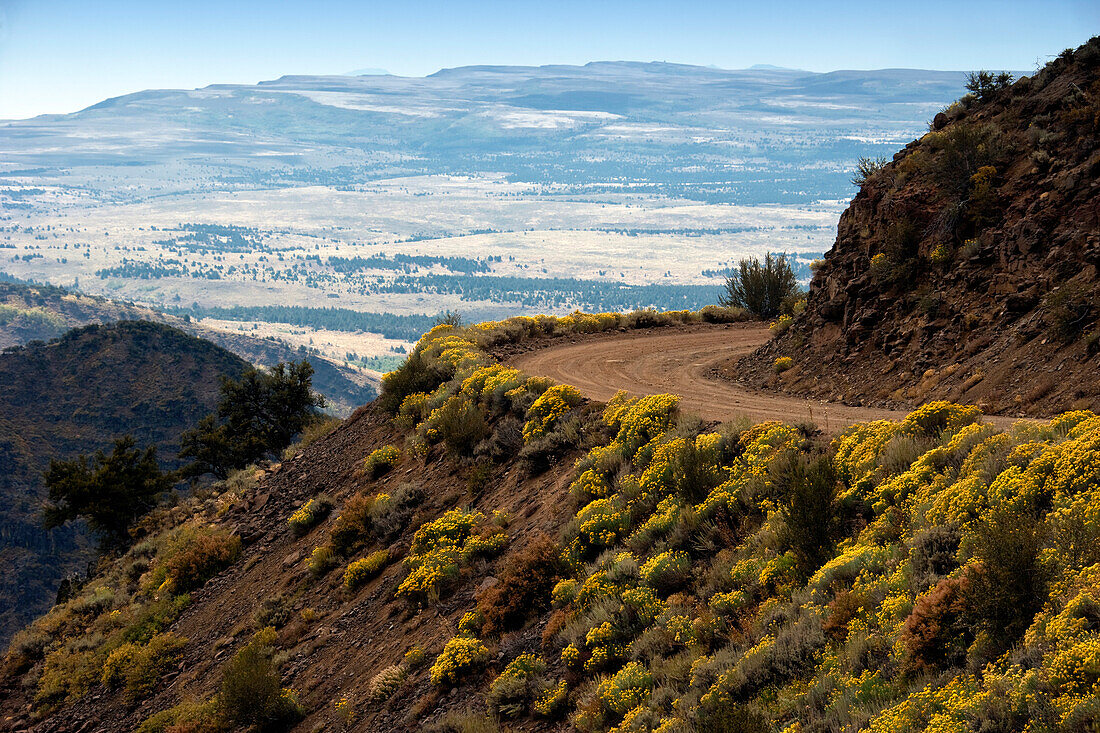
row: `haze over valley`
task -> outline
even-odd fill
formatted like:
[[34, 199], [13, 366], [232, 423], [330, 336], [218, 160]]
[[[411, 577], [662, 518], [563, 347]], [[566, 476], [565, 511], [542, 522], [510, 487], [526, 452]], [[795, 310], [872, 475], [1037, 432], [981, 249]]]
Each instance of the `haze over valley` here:
[[[663, 63], [610, 62], [573, 66], [455, 68], [421, 78], [367, 76], [286, 77], [252, 86], [216, 85], [194, 90], [153, 90], [110, 99], [80, 112], [0, 123], [0, 270], [19, 279], [46, 282], [207, 319], [206, 326], [278, 339], [376, 374], [394, 366], [436, 313], [451, 309], [474, 321], [522, 313], [695, 308], [714, 302], [728, 269], [739, 257], [780, 250], [792, 254], [801, 280], [808, 281], [807, 264], [830, 247], [840, 213], [855, 190], [848, 179], [858, 157], [893, 154], [963, 89], [964, 73], [911, 70], [808, 72], [768, 67], [732, 71]], [[348, 309], [340, 318], [318, 314], [317, 308]]]

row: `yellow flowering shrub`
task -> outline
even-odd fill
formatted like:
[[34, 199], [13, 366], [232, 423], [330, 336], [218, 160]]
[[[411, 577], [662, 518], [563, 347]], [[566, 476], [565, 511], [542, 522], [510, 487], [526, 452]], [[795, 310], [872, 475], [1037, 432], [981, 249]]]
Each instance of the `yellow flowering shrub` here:
[[549, 388], [538, 397], [527, 412], [523, 433], [524, 442], [528, 443], [537, 438], [544, 436], [553, 426], [557, 420], [574, 408], [581, 404], [583, 397], [577, 388], [566, 385], [556, 385]]
[[683, 551], [665, 551], [651, 558], [641, 566], [641, 575], [644, 582], [658, 590], [673, 588], [685, 582], [690, 574], [691, 565], [689, 556]]
[[358, 588], [377, 575], [385, 567], [389, 560], [389, 553], [387, 549], [381, 549], [363, 558], [354, 561], [347, 566], [343, 578], [343, 583], [346, 590], [353, 591]]
[[333, 501], [324, 494], [309, 500], [293, 513], [288, 520], [288, 524], [295, 533], [301, 535], [306, 533], [327, 516], [333, 508]]
[[783, 335], [790, 327], [793, 322], [793, 318], [790, 316], [785, 314], [780, 316], [774, 321], [769, 324], [769, 328], [773, 335], [778, 336]]
[[568, 690], [567, 684], [565, 680], [561, 680], [557, 684], [547, 687], [539, 696], [533, 704], [533, 708], [536, 714], [548, 718], [555, 717], [559, 712], [565, 703]]
[[552, 591], [552, 602], [557, 607], [562, 607], [567, 605], [572, 602], [578, 595], [579, 585], [576, 579], [565, 579], [558, 582], [554, 587]]
[[614, 675], [600, 683], [597, 692], [602, 704], [610, 711], [620, 716], [648, 700], [653, 686], [653, 676], [646, 667], [637, 662], [629, 662]]
[[577, 513], [580, 535], [583, 542], [592, 547], [611, 547], [629, 527], [630, 517], [628, 512], [620, 508], [613, 498], [605, 498], [592, 501]]
[[489, 659], [489, 649], [478, 639], [471, 636], [460, 635], [451, 638], [446, 644], [429, 670], [430, 681], [434, 684], [439, 685], [460, 683], [464, 677], [483, 666]]
[[502, 549], [507, 539], [503, 532], [494, 531], [486, 537], [473, 532], [478, 525], [485, 525], [485, 516], [479, 512], [470, 512], [457, 509], [447, 512], [437, 519], [426, 523], [415, 532], [409, 552], [404, 561], [409, 572], [397, 590], [399, 596], [437, 600], [444, 586], [458, 576], [462, 566], [479, 554], [490, 554]]
[[901, 423], [899, 427], [901, 433], [937, 437], [944, 433], [953, 433], [966, 426], [979, 420], [982, 412], [975, 406], [962, 406], [946, 401], [935, 401], [924, 404], [909, 414]]
[[491, 710], [509, 717], [516, 717], [522, 714], [533, 704], [537, 704], [544, 691], [539, 687], [540, 677], [546, 669], [546, 663], [535, 654], [525, 653], [515, 658], [490, 685], [487, 694], [487, 701]]
[[393, 445], [387, 445], [375, 450], [366, 457], [362, 464], [363, 473], [367, 476], [372, 478], [376, 478], [390, 471], [396, 464], [400, 458], [402, 452]]

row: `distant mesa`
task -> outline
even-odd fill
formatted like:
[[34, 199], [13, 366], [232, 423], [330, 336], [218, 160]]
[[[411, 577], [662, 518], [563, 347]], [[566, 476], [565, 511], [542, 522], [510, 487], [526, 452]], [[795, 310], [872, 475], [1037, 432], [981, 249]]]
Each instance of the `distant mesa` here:
[[393, 75], [388, 70], [374, 67], [367, 67], [343, 73], [342, 76], [388, 76]]

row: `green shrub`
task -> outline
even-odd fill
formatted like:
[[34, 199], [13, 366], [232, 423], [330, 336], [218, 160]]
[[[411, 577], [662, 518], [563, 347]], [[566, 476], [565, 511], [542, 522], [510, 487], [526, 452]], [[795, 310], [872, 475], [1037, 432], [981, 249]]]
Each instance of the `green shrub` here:
[[150, 716], [138, 727], [136, 733], [222, 733], [228, 729], [223, 717], [219, 701], [215, 698], [203, 702], [185, 701], [173, 707]]
[[354, 591], [374, 577], [385, 567], [389, 560], [389, 552], [385, 548], [349, 564], [344, 572], [344, 586], [347, 591]]
[[1045, 543], [1045, 527], [1039, 519], [1025, 511], [996, 510], [978, 528], [974, 551], [981, 565], [969, 587], [967, 604], [977, 616], [980, 626], [1004, 650], [1021, 637], [1043, 605], [1049, 581], [1049, 568], [1044, 565], [1040, 555]]
[[397, 463], [400, 460], [401, 452], [396, 446], [388, 445], [375, 450], [365, 458], [362, 464], [363, 474], [373, 479], [379, 477], [390, 471]]
[[143, 606], [133, 621], [123, 632], [123, 637], [125, 641], [145, 644], [157, 634], [167, 630], [190, 604], [190, 596], [186, 594], [176, 596], [164, 595]]
[[794, 553], [797, 571], [803, 578], [807, 578], [829, 558], [833, 551], [836, 509], [837, 476], [831, 463], [825, 456], [810, 460], [798, 457], [790, 462], [783, 480], [786, 490], [780, 510], [784, 525], [780, 539], [783, 546]]
[[790, 357], [778, 357], [774, 363], [774, 369], [776, 373], [782, 373], [792, 368], [793, 366], [793, 359]]
[[322, 494], [309, 500], [291, 515], [287, 522], [296, 535], [300, 536], [306, 533], [329, 515], [334, 505], [332, 499], [326, 495]]
[[303, 717], [304, 713], [291, 690], [283, 688], [281, 676], [273, 660], [275, 650], [273, 646], [276, 636], [274, 629], [268, 628], [255, 634], [252, 640], [238, 651], [225, 668], [220, 689], [220, 700], [226, 717], [231, 723], [241, 726], [254, 726], [261, 730], [286, 730]]
[[728, 308], [743, 308], [758, 318], [771, 318], [780, 314], [783, 301], [790, 296], [798, 293], [797, 279], [785, 255], [775, 255], [767, 252], [763, 264], [757, 258], [748, 258], [740, 260], [738, 268], [727, 280], [725, 294], [720, 301], [721, 306]]
[[626, 315], [624, 321], [624, 325], [629, 328], [639, 329], [644, 328], [650, 328], [665, 325], [669, 322], [668, 316], [657, 311], [651, 308], [645, 308], [636, 310]]
[[477, 444], [491, 433], [483, 408], [460, 394], [452, 396], [440, 407], [433, 411], [427, 420], [422, 424], [425, 436], [431, 442], [442, 441], [450, 453], [461, 456], [469, 455]]
[[862, 188], [867, 182], [881, 171], [887, 165], [888, 161], [885, 157], [879, 157], [875, 158], [867, 157], [860, 157], [858, 160], [856, 170], [850, 180], [852, 184], [858, 188]]
[[390, 542], [404, 531], [417, 507], [424, 497], [424, 490], [416, 484], [406, 483], [400, 485], [392, 495], [380, 494], [375, 496], [369, 511], [371, 529], [374, 535], [383, 542]]
[[966, 198], [973, 177], [983, 166], [996, 166], [1005, 151], [1000, 129], [989, 123], [984, 124], [961, 122], [950, 126], [942, 133], [932, 133], [937, 136], [933, 142], [942, 148], [938, 154], [934, 171], [938, 183], [945, 191], [958, 199]]
[[729, 307], [725, 307], [711, 304], [703, 307], [699, 312], [701, 320], [708, 323], [717, 323], [722, 324], [743, 322], [751, 319], [751, 315], [745, 308]]
[[264, 600], [253, 614], [253, 619], [257, 628], [272, 627], [278, 629], [284, 626], [291, 619], [292, 611], [289, 599], [279, 593]]
[[130, 643], [123, 644], [110, 653], [104, 663], [100, 679], [104, 685], [110, 687], [123, 686], [128, 700], [132, 702], [142, 699], [152, 692], [168, 667], [173, 664], [186, 644], [187, 640], [170, 633], [156, 635], [144, 646]]
[[1064, 343], [1072, 343], [1079, 339], [1089, 325], [1096, 320], [1094, 311], [1093, 294], [1089, 287], [1080, 283], [1067, 283], [1048, 295], [1044, 302], [1049, 318], [1051, 335]]
[[469, 469], [466, 476], [467, 492], [473, 497], [479, 497], [488, 486], [492, 476], [492, 467], [490, 463], [480, 461]]

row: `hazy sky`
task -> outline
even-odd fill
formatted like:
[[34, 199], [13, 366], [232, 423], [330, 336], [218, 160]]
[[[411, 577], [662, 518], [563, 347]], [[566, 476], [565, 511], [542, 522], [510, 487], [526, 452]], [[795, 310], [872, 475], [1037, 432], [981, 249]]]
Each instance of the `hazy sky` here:
[[371, 66], [404, 75], [425, 75], [441, 68], [473, 64], [583, 63], [595, 60], [667, 61], [734, 68], [764, 63], [822, 71], [844, 68], [1025, 69], [1100, 32], [1100, 3], [1095, 0], [929, 0], [901, 3], [890, 0], [710, 2], [706, 0], [659, 2], [616, 0], [467, 1], [363, 0], [292, 2], [241, 0], [0, 0], [0, 119], [76, 110], [109, 97], [149, 88], [192, 88], [214, 83], [252, 83], [286, 74], [336, 74]]

